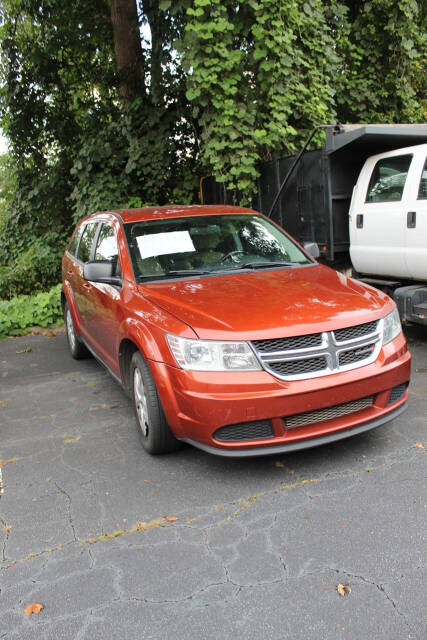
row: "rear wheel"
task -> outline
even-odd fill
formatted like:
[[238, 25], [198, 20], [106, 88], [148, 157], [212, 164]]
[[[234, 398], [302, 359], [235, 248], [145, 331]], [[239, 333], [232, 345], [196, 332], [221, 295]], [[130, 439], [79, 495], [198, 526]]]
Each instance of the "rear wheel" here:
[[67, 303], [65, 303], [64, 308], [64, 318], [69, 349], [71, 354], [74, 359], [82, 359], [88, 357], [90, 354], [85, 346], [76, 334], [72, 317], [69, 307]]
[[139, 436], [143, 447], [149, 453], [153, 455], [172, 452], [180, 448], [181, 444], [174, 436], [171, 431], [162, 408], [155, 383], [150, 370], [147, 364], [139, 352], [134, 353], [131, 363], [131, 370], [132, 394]]

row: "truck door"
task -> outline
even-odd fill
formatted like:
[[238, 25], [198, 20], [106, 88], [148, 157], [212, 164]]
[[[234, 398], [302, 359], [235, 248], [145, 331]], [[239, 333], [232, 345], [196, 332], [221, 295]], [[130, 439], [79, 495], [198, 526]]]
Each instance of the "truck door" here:
[[427, 145], [421, 145], [419, 151], [415, 154], [411, 169], [411, 174], [407, 181], [411, 180], [409, 194], [405, 202], [406, 206], [406, 262], [410, 278], [418, 280], [427, 280], [427, 161], [426, 157]]
[[364, 165], [357, 184], [350, 208], [350, 255], [354, 267], [359, 273], [403, 278], [410, 277], [407, 265], [405, 244], [407, 208], [405, 202], [407, 190], [407, 176], [413, 157], [413, 152], [397, 150], [392, 152], [369, 158]]

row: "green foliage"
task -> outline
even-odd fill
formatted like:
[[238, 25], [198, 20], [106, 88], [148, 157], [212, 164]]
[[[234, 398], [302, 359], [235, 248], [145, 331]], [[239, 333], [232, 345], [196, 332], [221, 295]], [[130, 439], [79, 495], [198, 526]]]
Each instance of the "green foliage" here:
[[202, 158], [207, 168], [230, 187], [239, 189], [245, 201], [249, 201], [254, 191], [258, 163], [286, 152], [294, 152], [313, 125], [334, 120], [333, 81], [338, 61], [320, 0], [251, 0], [238, 4], [231, 0], [195, 0], [187, 10], [188, 21], [182, 45], [183, 64], [188, 73], [188, 85], [187, 98], [194, 104], [193, 113], [201, 125]]
[[17, 253], [16, 258], [6, 266], [0, 265], [0, 299], [12, 297], [21, 294], [45, 290], [51, 286], [52, 281], [58, 281], [61, 277], [61, 258], [65, 248], [65, 238], [55, 232], [48, 232], [42, 236], [34, 238], [29, 246]]
[[327, 12], [335, 38], [337, 53], [341, 61], [341, 72], [336, 79], [336, 102], [339, 119], [343, 122], [425, 122], [427, 118], [426, 85], [427, 71], [426, 60], [427, 30], [425, 6], [416, 0], [359, 0], [354, 2], [329, 2]]
[[137, 99], [114, 114], [115, 118], [97, 128], [97, 132], [87, 136], [81, 147], [71, 170], [75, 183], [70, 199], [72, 205], [74, 221], [91, 212], [105, 209], [134, 207], [175, 202], [192, 202], [197, 191], [198, 181], [194, 169], [194, 158], [187, 156], [187, 150], [191, 149], [192, 141], [188, 123], [179, 121], [174, 103], [170, 104], [164, 109], [146, 110], [142, 99]]
[[62, 317], [62, 311], [60, 295], [61, 291], [61, 283], [47, 291], [31, 296], [24, 295], [15, 297], [8, 301], [0, 300], [0, 339], [9, 336], [21, 335], [28, 331], [32, 326], [37, 325], [47, 327], [60, 321]]

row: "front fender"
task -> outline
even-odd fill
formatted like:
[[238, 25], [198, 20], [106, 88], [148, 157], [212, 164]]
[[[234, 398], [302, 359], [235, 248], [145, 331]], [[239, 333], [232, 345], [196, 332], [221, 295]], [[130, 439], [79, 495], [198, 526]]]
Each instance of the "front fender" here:
[[135, 344], [145, 358], [159, 362], [164, 361], [164, 357], [152, 333], [147, 326], [143, 324], [134, 318], [128, 317], [120, 324], [120, 334], [121, 338], [120, 343], [124, 340], [129, 340]]

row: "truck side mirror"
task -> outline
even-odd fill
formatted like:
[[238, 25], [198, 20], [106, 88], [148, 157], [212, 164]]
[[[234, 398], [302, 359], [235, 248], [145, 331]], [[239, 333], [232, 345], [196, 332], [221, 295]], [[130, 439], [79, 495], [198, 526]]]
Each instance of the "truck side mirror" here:
[[313, 258], [317, 259], [320, 255], [320, 251], [317, 243], [313, 242], [306, 242], [302, 244], [304, 248]]

